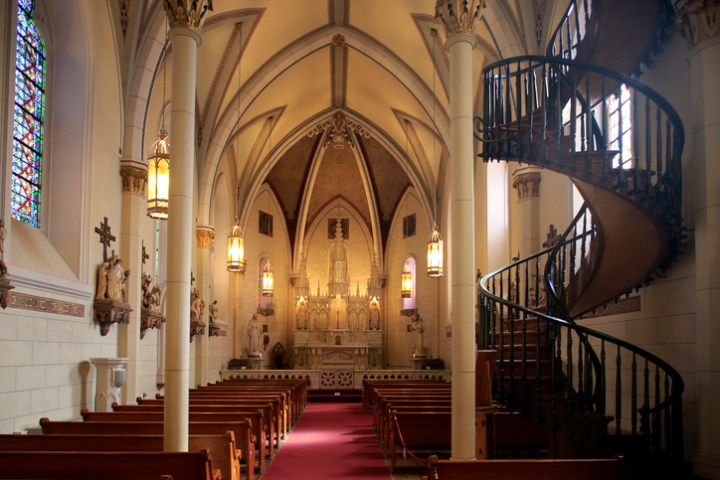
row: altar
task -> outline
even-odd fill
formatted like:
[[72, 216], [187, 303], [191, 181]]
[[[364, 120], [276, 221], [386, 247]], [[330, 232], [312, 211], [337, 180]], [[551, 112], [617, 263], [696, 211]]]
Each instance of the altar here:
[[308, 330], [295, 332], [295, 342], [294, 346], [295, 368], [300, 369], [341, 370], [361, 370], [382, 368], [382, 357], [383, 345], [382, 332], [375, 330], [330, 329], [326, 330]]
[[319, 370], [324, 379], [322, 385], [341, 386], [348, 382], [351, 387], [354, 370], [382, 369], [384, 364], [383, 349], [384, 342], [379, 301], [382, 285], [376, 261], [373, 258], [366, 291], [361, 293], [358, 285], [354, 293], [349, 292], [350, 278], [348, 272], [348, 252], [342, 232], [341, 223], [339, 218], [335, 225], [334, 239], [329, 248], [328, 277], [327, 289], [321, 293], [319, 286], [313, 294], [310, 290], [310, 283], [307, 275], [305, 257], [301, 259], [299, 272], [295, 279], [295, 329], [292, 340], [293, 368]]

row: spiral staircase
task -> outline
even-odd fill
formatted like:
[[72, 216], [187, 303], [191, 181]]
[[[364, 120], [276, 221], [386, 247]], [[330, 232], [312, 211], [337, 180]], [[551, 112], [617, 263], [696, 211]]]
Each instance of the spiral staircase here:
[[[524, 418], [527, 431], [543, 428], [546, 454], [552, 458], [620, 456], [650, 469], [684, 468], [682, 378], [667, 362], [635, 345], [583, 326], [581, 317], [642, 286], [669, 268], [681, 252], [683, 237], [681, 213], [681, 157], [684, 139], [683, 124], [672, 106], [656, 92], [627, 75], [638, 71], [641, 61], [650, 62], [673, 12], [659, 0], [572, 0], [544, 55], [505, 59], [484, 68], [484, 114], [476, 123], [476, 137], [482, 141], [484, 161], [512, 161], [568, 175], [586, 201], [571, 224], [553, 246], [487, 275], [480, 282], [478, 303], [480, 307], [479, 349], [497, 349], [498, 362], [494, 394], [503, 411]], [[521, 433], [503, 431], [502, 415], [496, 426], [497, 448]]]

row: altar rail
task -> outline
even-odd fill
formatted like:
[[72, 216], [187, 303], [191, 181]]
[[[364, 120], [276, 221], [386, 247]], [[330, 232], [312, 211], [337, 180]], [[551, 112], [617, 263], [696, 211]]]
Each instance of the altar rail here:
[[391, 379], [414, 380], [442, 380], [450, 383], [451, 374], [450, 370], [421, 370], [405, 369], [363, 370], [309, 370], [295, 369], [291, 370], [236, 369], [232, 370], [220, 370], [222, 380], [234, 378], [246, 379], [290, 379], [305, 378], [309, 380], [309, 389], [336, 389], [345, 388], [362, 389], [364, 379]]

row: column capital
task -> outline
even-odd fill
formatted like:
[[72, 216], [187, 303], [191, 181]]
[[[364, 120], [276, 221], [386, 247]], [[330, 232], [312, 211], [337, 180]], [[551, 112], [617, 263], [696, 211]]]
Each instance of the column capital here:
[[120, 174], [122, 178], [122, 191], [141, 195], [145, 195], [146, 191], [147, 174], [147, 170], [132, 166], [122, 166], [120, 170]]
[[196, 226], [196, 232], [197, 244], [198, 248], [209, 248], [214, 238], [215, 231], [213, 227], [207, 226]]
[[463, 33], [473, 33], [475, 21], [479, 18], [480, 10], [484, 6], [484, 0], [437, 0], [435, 10], [435, 17], [440, 19], [443, 23], [446, 29], [447, 35]]
[[198, 35], [206, 18], [206, 14], [208, 10], [212, 11], [212, 0], [165, 0], [164, 2], [170, 28], [180, 27], [189, 29]]
[[513, 180], [512, 184], [513, 188], [517, 189], [518, 195], [518, 200], [522, 200], [530, 198], [539, 198], [539, 184], [541, 180], [541, 175], [538, 169], [533, 168], [531, 169], [518, 169], [513, 175]]
[[694, 48], [706, 41], [720, 38], [720, 8], [720, 0], [688, 0], [679, 7], [677, 7], [676, 17], [676, 21], [680, 28], [683, 35], [688, 39], [691, 48]]

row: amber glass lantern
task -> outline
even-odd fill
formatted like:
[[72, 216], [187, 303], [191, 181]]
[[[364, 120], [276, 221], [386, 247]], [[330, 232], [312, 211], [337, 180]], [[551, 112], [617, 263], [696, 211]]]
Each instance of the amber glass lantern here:
[[403, 271], [401, 275], [401, 294], [402, 298], [411, 298], [413, 291], [413, 286], [412, 273], [410, 269], [408, 264], [406, 263], [404, 267]]
[[428, 240], [427, 249], [427, 274], [432, 277], [443, 276], [443, 240], [438, 229], [437, 225], [433, 225], [433, 228]]
[[246, 263], [244, 256], [244, 238], [243, 238], [238, 219], [236, 219], [234, 224], [228, 237], [227, 256], [227, 270], [233, 272], [239, 272], [241, 273], [245, 271]]
[[164, 220], [168, 218], [169, 192], [169, 144], [166, 139], [167, 137], [167, 132], [163, 127], [158, 134], [158, 140], [154, 142], [151, 148], [151, 153], [148, 157], [148, 171], [147, 184], [148, 190], [147, 213], [151, 218]]

